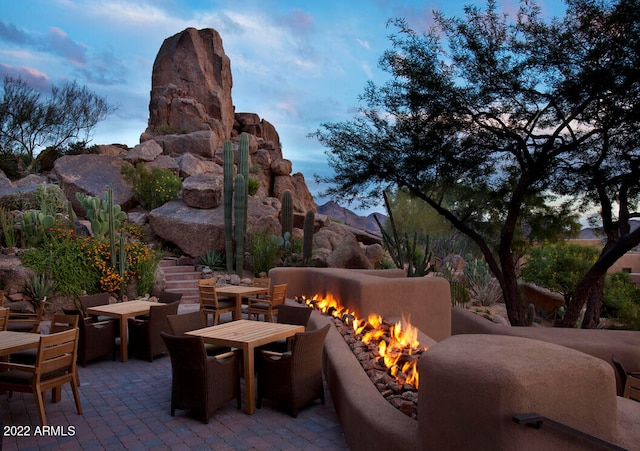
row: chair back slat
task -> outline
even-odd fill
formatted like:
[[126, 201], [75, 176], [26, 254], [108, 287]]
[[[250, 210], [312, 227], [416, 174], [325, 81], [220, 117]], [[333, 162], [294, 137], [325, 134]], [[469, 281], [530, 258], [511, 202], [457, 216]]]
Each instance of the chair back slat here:
[[216, 282], [214, 278], [209, 279], [201, 279], [198, 286], [200, 298], [201, 308], [208, 306], [210, 306], [214, 308], [218, 308], [218, 299], [216, 291]]
[[271, 302], [272, 308], [285, 302], [287, 290], [287, 283], [282, 284], [274, 285], [272, 289]]
[[41, 336], [36, 363], [38, 373], [45, 374], [66, 369], [71, 371], [75, 362], [77, 347], [78, 328], [74, 328], [65, 331]]
[[0, 331], [6, 331], [8, 322], [9, 314], [10, 312], [8, 308], [0, 308]]

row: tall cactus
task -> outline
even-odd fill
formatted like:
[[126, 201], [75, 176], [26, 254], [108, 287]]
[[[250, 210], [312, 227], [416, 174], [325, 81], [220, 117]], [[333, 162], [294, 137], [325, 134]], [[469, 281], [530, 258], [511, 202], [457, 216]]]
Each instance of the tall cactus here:
[[[248, 196], [249, 172], [249, 136], [245, 131], [240, 136], [239, 140], [238, 159], [238, 174], [243, 175], [244, 181], [244, 197], [247, 198]], [[247, 221], [247, 209], [245, 209], [244, 214], [244, 218], [245, 224]]]
[[113, 195], [113, 189], [110, 185], [106, 194], [107, 206], [108, 223], [109, 233], [109, 240], [111, 255], [111, 264], [114, 269], [117, 265], [116, 244], [116, 221], [114, 212]]
[[240, 173], [236, 177], [234, 189], [234, 215], [235, 223], [236, 259], [236, 272], [241, 278], [243, 273], [244, 251], [244, 245], [246, 234], [247, 196], [245, 195], [246, 183], [244, 176]]
[[283, 236], [287, 231], [291, 235], [293, 231], [293, 202], [292, 195], [291, 191], [287, 189], [283, 192], [281, 200], [282, 207], [281, 210], [281, 220], [282, 232]]
[[313, 211], [309, 210], [305, 215], [303, 226], [303, 260], [305, 264], [308, 264], [310, 260], [312, 255], [313, 239], [314, 229], [315, 215]]
[[118, 271], [121, 278], [121, 293], [124, 293], [125, 284], [126, 280], [126, 272], [128, 269], [127, 255], [126, 248], [126, 235], [124, 230], [121, 230], [120, 235], [119, 245], [118, 262]]
[[233, 230], [232, 215], [233, 187], [234, 165], [234, 155], [231, 141], [225, 141], [223, 149], [223, 196], [224, 218], [225, 244], [226, 266], [228, 272], [231, 272], [233, 268]]

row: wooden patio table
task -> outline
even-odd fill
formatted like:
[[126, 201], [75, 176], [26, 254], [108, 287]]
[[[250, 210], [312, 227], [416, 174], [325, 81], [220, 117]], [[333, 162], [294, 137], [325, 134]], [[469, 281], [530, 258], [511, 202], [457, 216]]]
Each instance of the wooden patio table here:
[[185, 334], [203, 337], [204, 342], [221, 346], [228, 346], [242, 350], [245, 387], [245, 413], [254, 414], [256, 409], [254, 363], [254, 352], [257, 347], [275, 341], [292, 336], [299, 332], [305, 332], [304, 326], [248, 320], [240, 320], [234, 321], [191, 331]]
[[160, 305], [156, 302], [141, 300], [130, 301], [91, 307], [87, 309], [87, 313], [93, 315], [107, 316], [120, 319], [120, 351], [121, 361], [124, 362], [128, 360], [128, 354], [127, 323], [127, 319], [137, 316], [144, 315], [148, 315], [150, 311], [150, 306]]
[[262, 287], [242, 286], [229, 285], [227, 286], [216, 287], [216, 292], [218, 296], [226, 296], [235, 298], [235, 312], [233, 315], [234, 320], [242, 319], [242, 297], [253, 295], [268, 294], [268, 290]]

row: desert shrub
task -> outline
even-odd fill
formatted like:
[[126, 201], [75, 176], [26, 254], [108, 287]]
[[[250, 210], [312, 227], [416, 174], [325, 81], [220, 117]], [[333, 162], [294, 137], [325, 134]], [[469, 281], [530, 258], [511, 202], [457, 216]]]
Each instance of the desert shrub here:
[[125, 179], [132, 183], [132, 190], [137, 197], [142, 207], [148, 210], [152, 210], [176, 198], [181, 189], [182, 179], [171, 170], [167, 169], [154, 168], [147, 170], [141, 163], [135, 166], [127, 165], [122, 165], [122, 173]]
[[0, 206], [0, 225], [2, 229], [4, 240], [5, 245], [8, 247], [15, 247], [17, 242], [15, 224], [15, 219], [12, 212]]
[[465, 284], [468, 288], [471, 297], [476, 299], [484, 306], [490, 306], [499, 301], [502, 295], [501, 287], [493, 277], [486, 262], [468, 255], [466, 258], [467, 262], [463, 269]]
[[262, 272], [266, 272], [275, 266], [279, 256], [280, 248], [277, 237], [273, 235], [268, 230], [265, 230], [254, 233], [251, 237], [249, 246], [252, 265], [254, 275], [258, 275]]
[[616, 318], [622, 325], [626, 329], [640, 330], [640, 288], [631, 282], [628, 274], [623, 272], [619, 272], [608, 275], [605, 284], [601, 316], [611, 318]]
[[251, 177], [249, 177], [248, 182], [248, 194], [252, 196], [255, 195], [258, 190], [260, 186], [260, 182], [257, 180]]

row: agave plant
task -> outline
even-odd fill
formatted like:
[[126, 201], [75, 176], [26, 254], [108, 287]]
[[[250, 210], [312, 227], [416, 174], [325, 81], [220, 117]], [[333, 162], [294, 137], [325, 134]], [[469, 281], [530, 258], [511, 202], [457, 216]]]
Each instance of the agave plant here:
[[52, 296], [56, 293], [57, 287], [55, 282], [44, 273], [37, 273], [30, 279], [26, 280], [24, 287], [24, 293], [29, 297], [36, 306], [40, 304], [43, 300]]

